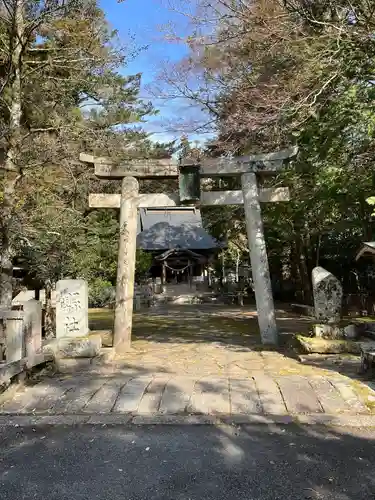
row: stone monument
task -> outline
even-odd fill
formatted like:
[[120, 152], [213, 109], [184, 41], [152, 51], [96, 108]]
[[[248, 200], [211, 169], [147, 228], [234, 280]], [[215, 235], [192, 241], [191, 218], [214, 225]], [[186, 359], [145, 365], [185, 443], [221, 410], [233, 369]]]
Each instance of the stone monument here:
[[339, 326], [341, 318], [342, 301], [343, 295], [342, 286], [340, 282], [332, 273], [321, 267], [315, 267], [312, 272], [312, 280], [314, 303], [315, 316], [317, 323], [314, 327], [314, 332], [317, 337], [338, 338], [343, 336], [342, 332]]
[[56, 289], [56, 338], [69, 337], [80, 337], [88, 335], [88, 288], [86, 280], [72, 280], [61, 280], [57, 282]]
[[60, 371], [69, 371], [84, 367], [91, 362], [91, 358], [93, 358], [99, 354], [102, 346], [100, 335], [89, 335], [88, 320], [88, 288], [86, 280], [69, 280], [59, 280], [56, 285], [56, 338], [45, 346], [43, 350], [52, 352], [55, 358], [58, 367]]

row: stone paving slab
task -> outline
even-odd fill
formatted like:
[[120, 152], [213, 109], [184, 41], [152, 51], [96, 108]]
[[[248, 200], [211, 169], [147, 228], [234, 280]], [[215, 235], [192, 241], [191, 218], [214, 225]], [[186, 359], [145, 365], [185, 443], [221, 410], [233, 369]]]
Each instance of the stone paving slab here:
[[257, 414], [262, 412], [262, 405], [255, 381], [254, 377], [247, 379], [232, 379], [229, 381], [230, 385], [231, 405], [231, 414]]
[[359, 396], [351, 385], [342, 380], [334, 380], [333, 383], [338, 390], [341, 396], [346, 402], [349, 406], [352, 412], [359, 413], [367, 412], [368, 410], [365, 405], [361, 400]]
[[287, 409], [290, 413], [301, 414], [308, 413], [306, 414], [323, 412], [323, 409], [315, 392], [314, 391], [307, 378], [300, 376], [292, 376], [294, 375], [286, 377], [278, 377], [277, 381]]
[[130, 377], [122, 377], [120, 378], [110, 379], [106, 381], [92, 397], [82, 409], [83, 412], [93, 414], [103, 414], [110, 413], [112, 410], [122, 389], [130, 379]]
[[321, 377], [317, 377], [315, 378], [311, 378], [309, 382], [314, 392], [318, 395], [319, 401], [322, 406], [324, 412], [329, 414], [339, 412], [346, 412], [350, 411], [350, 407], [349, 403], [343, 398], [338, 390], [333, 383], [325, 378]]
[[281, 394], [279, 386], [273, 378], [265, 374], [261, 374], [261, 375], [254, 377], [256, 385], [260, 399], [263, 413], [267, 414], [271, 414], [280, 415], [287, 413], [287, 411], [282, 394]]
[[139, 405], [144, 394], [147, 388], [152, 381], [152, 377], [135, 377], [125, 384], [125, 385], [120, 391], [117, 400], [113, 409], [114, 413], [120, 413], [137, 412]]
[[[130, 375], [114, 376], [78, 375], [64, 379], [52, 378], [21, 391], [12, 399], [3, 402], [0, 406], [0, 414], [7, 415], [26, 414], [49, 415], [61, 415], [84, 414], [88, 416], [114, 415], [171, 415], [225, 415], [238, 418], [254, 415], [272, 416], [299, 415], [330, 415], [342, 413], [354, 415], [374, 414], [375, 391], [363, 384], [345, 377], [306, 377], [298, 375], [289, 375], [273, 377], [260, 372], [254, 372], [253, 376], [245, 378], [236, 378], [224, 376], [205, 376], [200, 378], [179, 376], [173, 377], [163, 374], [134, 376]], [[368, 394], [367, 399], [363, 395]]]
[[195, 384], [195, 379], [181, 376], [177, 376], [168, 382], [163, 393], [159, 410], [163, 414], [176, 414], [185, 413], [190, 402], [191, 396], [193, 392]]
[[229, 382], [228, 378], [218, 378], [206, 377], [197, 381], [194, 387], [190, 404], [188, 408], [188, 413], [209, 414], [230, 414], [229, 386]]

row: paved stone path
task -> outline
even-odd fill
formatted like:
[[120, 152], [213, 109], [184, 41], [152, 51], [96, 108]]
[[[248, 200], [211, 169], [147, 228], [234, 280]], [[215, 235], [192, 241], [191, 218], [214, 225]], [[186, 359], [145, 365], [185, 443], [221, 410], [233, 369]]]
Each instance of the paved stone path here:
[[[91, 365], [87, 369], [72, 375], [58, 375], [43, 378], [38, 384], [18, 390], [14, 396], [5, 394], [0, 401], [0, 421], [4, 422], [12, 415], [51, 418], [60, 416], [68, 418], [95, 418], [98, 423], [103, 415], [111, 420], [152, 416], [162, 418], [173, 416], [226, 416], [240, 418], [247, 416], [312, 416], [347, 415], [365, 418], [375, 423], [375, 388], [371, 383], [358, 380], [356, 370], [348, 370], [338, 363], [312, 366], [307, 362], [301, 363], [286, 349], [278, 351], [266, 350], [260, 345], [254, 310], [243, 308], [193, 307], [169, 308], [135, 316], [132, 350], [123, 357], [106, 364]], [[306, 321], [279, 310], [277, 316], [282, 333], [308, 328]], [[99, 313], [96, 328], [103, 329]], [[359, 359], [351, 360], [359, 365]]]
[[307, 377], [299, 375], [288, 375], [272, 377], [264, 373], [258, 373], [248, 378], [232, 378], [215, 376], [191, 377], [161, 374], [136, 376], [124, 374], [120, 376], [106, 375], [96, 373], [82, 373], [78, 375], [47, 378], [38, 384], [26, 387], [12, 398], [4, 401], [0, 407], [0, 414], [62, 415], [81, 414], [176, 415], [223, 415], [227, 416], [250, 415], [263, 415], [336, 414], [340, 413], [357, 414], [371, 414], [371, 407], [368, 403], [375, 400], [375, 392], [367, 386], [365, 395], [348, 377]]

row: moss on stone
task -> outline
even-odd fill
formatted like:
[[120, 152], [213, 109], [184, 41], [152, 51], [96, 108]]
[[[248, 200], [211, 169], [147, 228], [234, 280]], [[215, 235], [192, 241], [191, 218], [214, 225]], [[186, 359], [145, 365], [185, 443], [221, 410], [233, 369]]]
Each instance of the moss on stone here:
[[354, 390], [355, 391], [371, 413], [375, 413], [375, 393], [364, 383], [358, 380], [352, 380], [351, 384]]
[[314, 337], [308, 337], [298, 334], [297, 333], [296, 339], [299, 344], [306, 353], [334, 354], [348, 353], [355, 354], [360, 354], [360, 346], [354, 342], [347, 340], [329, 339], [325, 339]]

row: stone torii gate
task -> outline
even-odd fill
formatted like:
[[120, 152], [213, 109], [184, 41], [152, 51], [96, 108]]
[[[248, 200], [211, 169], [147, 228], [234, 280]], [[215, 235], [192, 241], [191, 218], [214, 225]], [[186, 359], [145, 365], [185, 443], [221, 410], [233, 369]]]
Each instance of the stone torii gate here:
[[[198, 166], [197, 161], [186, 158], [180, 161], [171, 159], [151, 160], [131, 160], [127, 163], [116, 165], [108, 158], [95, 157], [81, 152], [80, 161], [94, 164], [96, 177], [108, 179], [122, 179], [121, 194], [89, 194], [89, 204], [90, 208], [120, 208], [120, 224], [113, 347], [116, 354], [130, 349], [131, 341], [137, 226], [137, 207], [163, 207], [183, 205], [244, 205], [249, 248], [261, 339], [264, 344], [277, 344], [278, 336], [267, 254], [260, 206], [261, 202], [289, 201], [289, 188], [258, 188], [258, 177], [275, 174], [286, 162], [297, 154], [297, 148], [272, 153], [231, 158], [213, 158], [203, 159]], [[139, 194], [139, 186], [137, 178], [156, 179], [179, 178], [179, 194]], [[242, 191], [200, 191], [200, 178], [226, 177], [227, 176], [241, 176]]]

